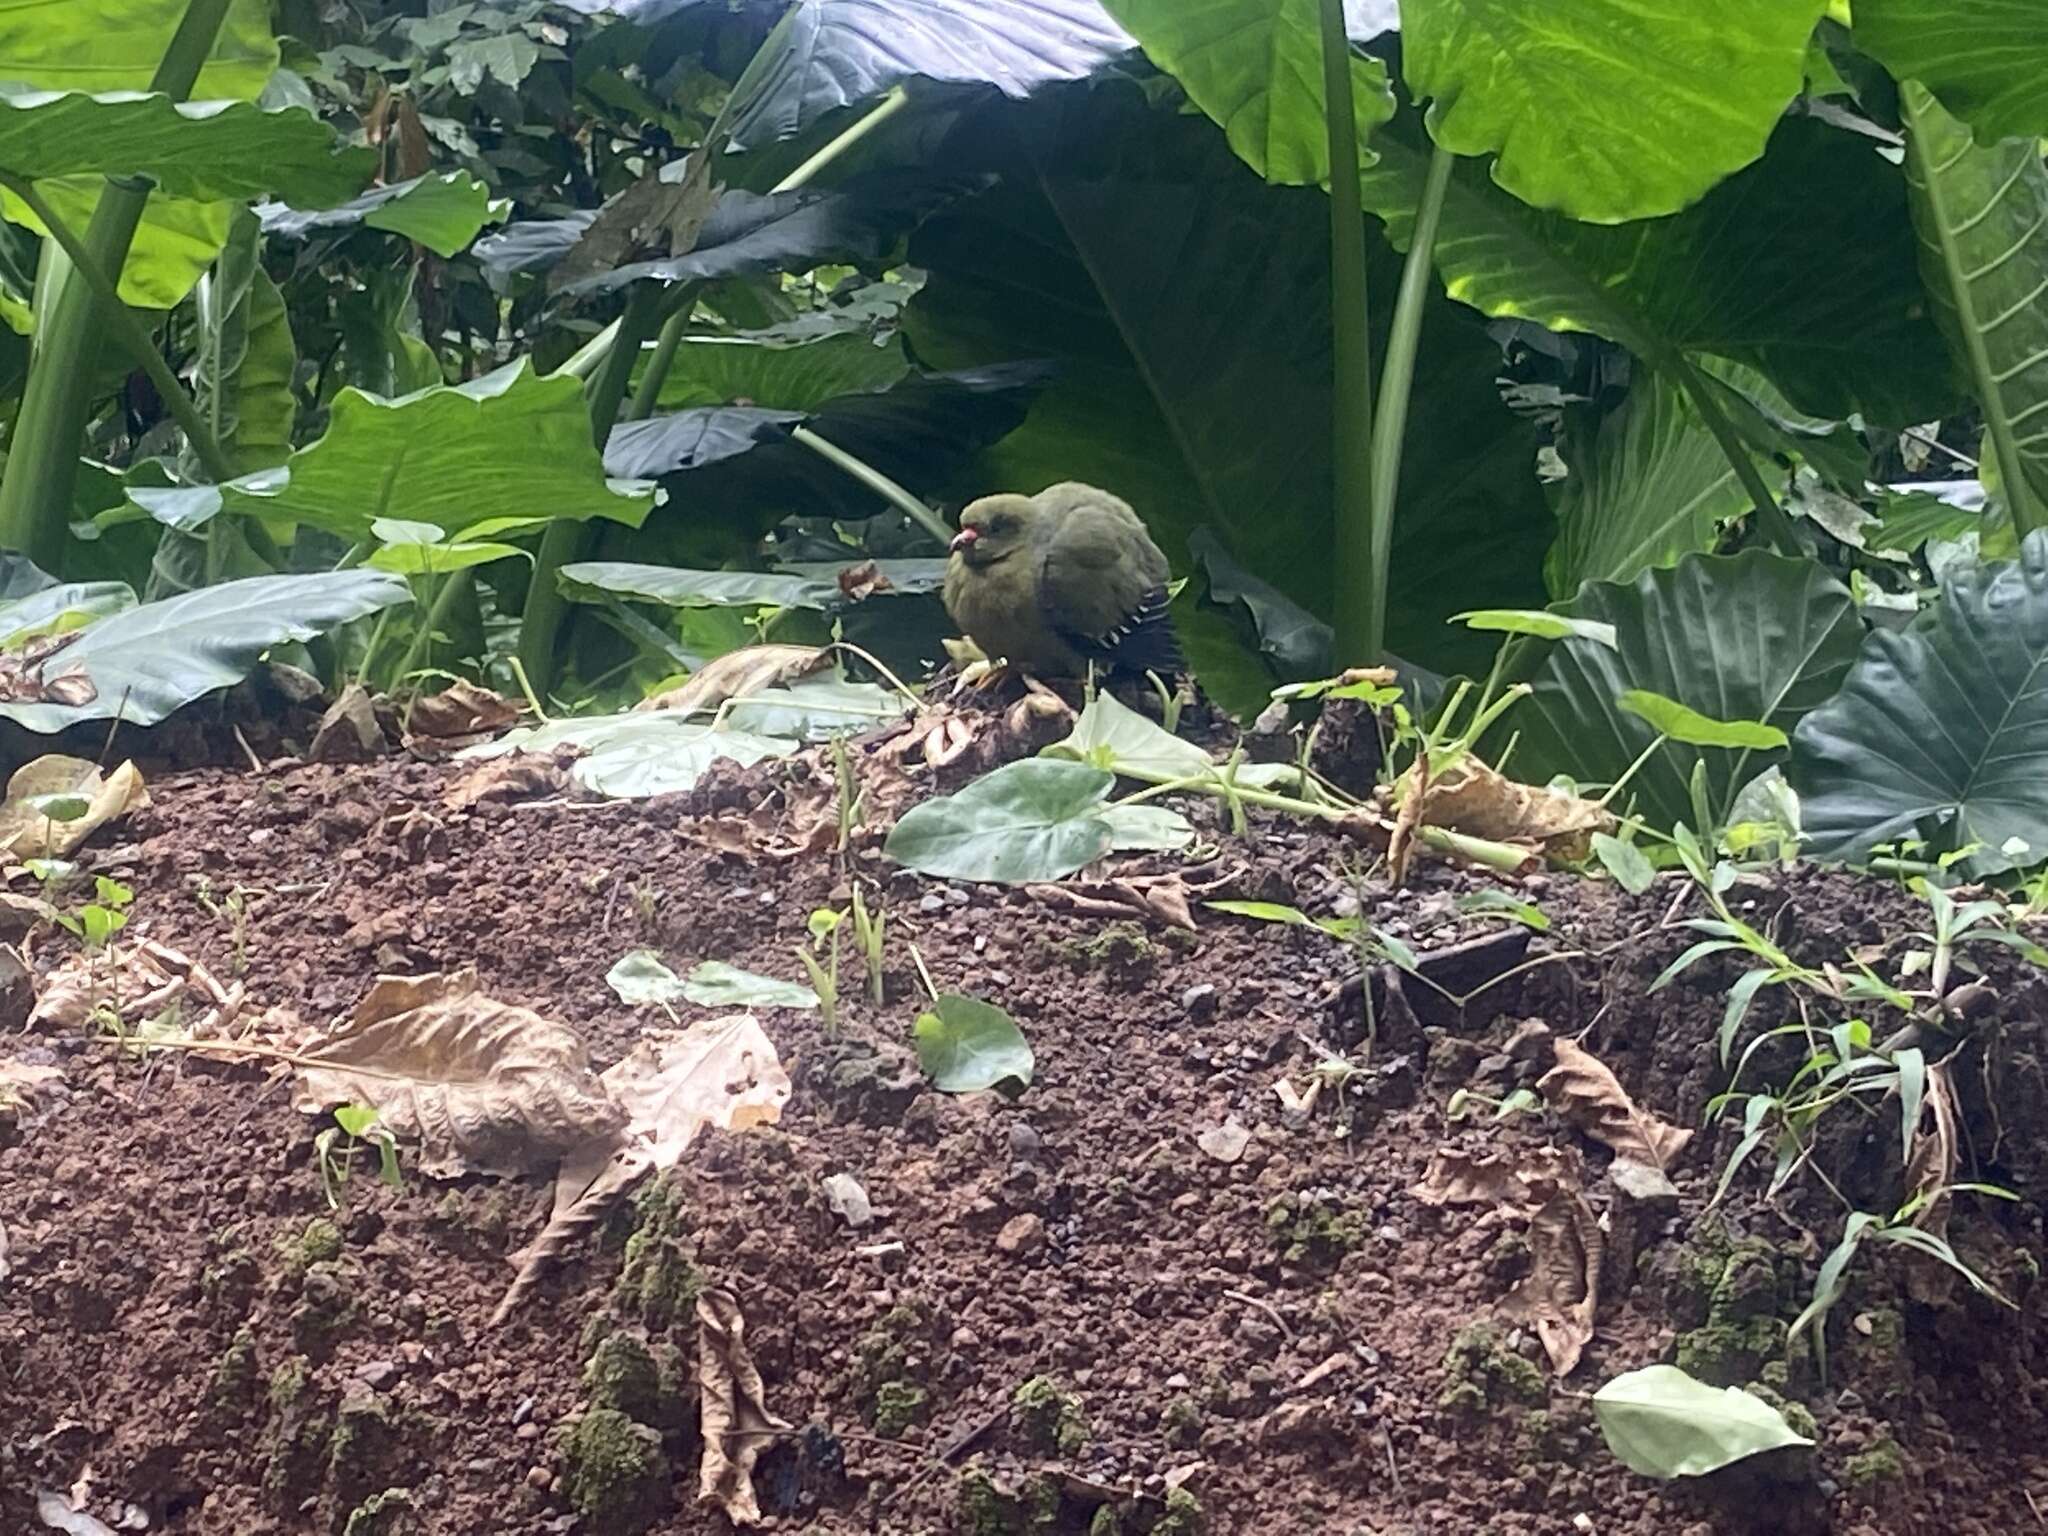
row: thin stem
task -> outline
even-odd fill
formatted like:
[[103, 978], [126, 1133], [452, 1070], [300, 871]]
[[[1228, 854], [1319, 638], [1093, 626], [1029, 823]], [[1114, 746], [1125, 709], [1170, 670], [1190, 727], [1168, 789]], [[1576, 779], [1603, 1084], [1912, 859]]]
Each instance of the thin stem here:
[[642, 420], [652, 415], [687, 328], [694, 314], [700, 285], [688, 284], [681, 287], [665, 322], [624, 415], [627, 420]]
[[1688, 358], [1674, 352], [1666, 362], [1731, 466], [1758, 514], [1759, 526], [1769, 544], [1780, 553], [1799, 559], [1802, 553], [1790, 520], [1775, 499], [1708, 380]]
[[889, 502], [942, 543], [950, 543], [954, 531], [920, 499], [896, 482], [858, 458], [833, 444], [808, 427], [798, 426], [792, 430], [791, 438], [810, 449]]
[[423, 623], [416, 632], [393, 677], [394, 686], [400, 684], [430, 657], [433, 638], [465, 594], [473, 590], [474, 570], [466, 567], [444, 578]]
[[86, 244], [43, 199], [32, 181], [0, 170], [0, 184], [21, 200], [65, 253], [80, 280], [101, 307], [102, 316], [150, 380], [215, 483], [234, 479], [234, 471], [198, 408], [159, 351], [149, 331], [119, 297], [117, 285]]
[[620, 321], [620, 330], [614, 348], [587, 388], [594, 444], [602, 455], [621, 412], [633, 369], [647, 340], [654, 334], [665, 306], [665, 287], [649, 282], [635, 285]]
[[1334, 356], [1332, 438], [1334, 472], [1336, 665], [1342, 666], [1375, 662], [1383, 650], [1384, 616], [1376, 602], [1375, 560], [1381, 537], [1377, 524], [1386, 512], [1374, 502], [1373, 427], [1374, 418], [1366, 252], [1350, 47], [1344, 24], [1342, 0], [1320, 0], [1319, 11], [1330, 179], [1331, 299]]
[[1385, 357], [1372, 433], [1371, 505], [1373, 509], [1371, 591], [1373, 657], [1383, 648], [1392, 539], [1406, 423], [1426, 303], [1436, 290], [1432, 256], [1444, 200], [1455, 157], [1440, 144], [1434, 147], [1404, 266]]

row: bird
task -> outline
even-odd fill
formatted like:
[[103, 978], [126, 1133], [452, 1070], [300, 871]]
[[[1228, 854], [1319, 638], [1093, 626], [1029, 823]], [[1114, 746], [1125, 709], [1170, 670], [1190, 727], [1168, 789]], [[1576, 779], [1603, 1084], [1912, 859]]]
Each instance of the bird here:
[[942, 593], [950, 617], [987, 657], [1004, 659], [1020, 670], [1056, 677], [1081, 677], [1093, 666], [1101, 670], [1174, 675], [1185, 669], [1169, 618], [1169, 563], [1130, 504], [1106, 490], [1072, 481], [1052, 485], [1033, 496], [1005, 493], [979, 498], [962, 510]]

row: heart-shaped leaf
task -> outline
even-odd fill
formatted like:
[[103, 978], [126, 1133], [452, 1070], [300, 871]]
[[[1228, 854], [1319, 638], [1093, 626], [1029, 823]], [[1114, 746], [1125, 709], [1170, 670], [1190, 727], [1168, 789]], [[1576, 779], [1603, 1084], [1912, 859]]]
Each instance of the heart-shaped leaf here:
[[1013, 762], [973, 782], [954, 795], [929, 800], [904, 813], [890, 833], [884, 851], [906, 867], [940, 878], [1016, 883], [1059, 880], [1110, 852], [1114, 838], [1103, 808], [1115, 778], [1108, 772], [1082, 764], [1039, 758]]
[[1593, 1394], [1594, 1410], [1609, 1448], [1630, 1470], [1659, 1479], [1700, 1476], [1765, 1451], [1814, 1443], [1793, 1431], [1779, 1412], [1752, 1394], [1733, 1387], [1717, 1389], [1703, 1384], [1676, 1367], [1659, 1364], [1616, 1377]]
[[1013, 1020], [1001, 1008], [968, 996], [946, 992], [935, 999], [932, 1008], [918, 1016], [913, 1032], [920, 1065], [940, 1091], [955, 1093], [981, 1092], [1009, 1080], [1028, 1088], [1036, 1065], [1032, 1050]]

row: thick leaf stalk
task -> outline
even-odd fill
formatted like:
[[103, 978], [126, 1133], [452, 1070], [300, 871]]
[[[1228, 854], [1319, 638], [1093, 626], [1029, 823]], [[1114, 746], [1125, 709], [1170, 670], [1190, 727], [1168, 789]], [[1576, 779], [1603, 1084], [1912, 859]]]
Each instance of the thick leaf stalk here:
[[1342, 0], [1320, 0], [1321, 44], [1325, 83], [1325, 113], [1329, 149], [1334, 377], [1332, 432], [1335, 524], [1335, 659], [1340, 666], [1373, 662], [1382, 651], [1385, 625], [1384, 578], [1375, 579], [1375, 555], [1385, 543], [1377, 525], [1384, 510], [1375, 506], [1373, 494], [1373, 403], [1365, 242], [1354, 97]]
[[[67, 281], [39, 325], [38, 342], [0, 490], [0, 547], [21, 550], [46, 569], [61, 570], [74, 499], [79, 454], [92, 409], [95, 366], [112, 319], [88, 283]], [[232, 0], [191, 0], [151, 83], [151, 90], [181, 102], [188, 98], [217, 39]], [[102, 192], [81, 244], [92, 266], [107, 274], [120, 274], [150, 193], [146, 184], [109, 182]]]

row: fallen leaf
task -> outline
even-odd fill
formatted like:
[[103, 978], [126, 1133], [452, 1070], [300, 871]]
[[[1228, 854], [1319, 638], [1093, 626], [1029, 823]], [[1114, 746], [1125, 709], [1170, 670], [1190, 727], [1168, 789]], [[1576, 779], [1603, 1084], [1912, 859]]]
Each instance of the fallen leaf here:
[[1416, 1199], [1430, 1206], [1482, 1204], [1528, 1209], [1550, 1199], [1560, 1186], [1578, 1183], [1578, 1171], [1572, 1159], [1554, 1147], [1536, 1147], [1513, 1159], [1498, 1153], [1479, 1155], [1453, 1148], [1439, 1148], [1433, 1155], [1422, 1180], [1410, 1190]]
[[[1924, 1200], [1910, 1223], [1917, 1229], [1945, 1242], [1952, 1201], [1947, 1191], [1960, 1167], [1960, 1121], [1954, 1088], [1947, 1062], [1928, 1066], [1920, 1123], [1906, 1152], [1905, 1183], [1908, 1200]], [[1923, 1305], [1939, 1305], [1948, 1300], [1956, 1277], [1954, 1271], [1931, 1255], [1912, 1251], [1905, 1275], [1910, 1298]]]
[[677, 687], [652, 696], [634, 706], [635, 711], [668, 711], [687, 713], [714, 710], [727, 700], [742, 698], [822, 669], [829, 662], [830, 654], [826, 648], [783, 644], [748, 646], [715, 658]]
[[442, 804], [450, 810], [465, 810], [486, 801], [505, 803], [556, 797], [566, 792], [570, 782], [567, 773], [546, 757], [535, 754], [522, 754], [486, 760], [443, 792]]
[[415, 700], [406, 722], [405, 746], [419, 756], [434, 758], [449, 756], [517, 723], [524, 712], [523, 705], [496, 692], [460, 678], [442, 692]]
[[1027, 893], [1053, 906], [1087, 916], [1126, 917], [1134, 915], [1191, 932], [1196, 930], [1190, 897], [1201, 897], [1235, 882], [1244, 868], [1240, 865], [1204, 879], [1192, 879], [1182, 871], [1110, 880], [1034, 884], [1026, 887]]
[[1430, 754], [1425, 751], [1418, 753], [1403, 785], [1404, 792], [1388, 842], [1388, 879], [1394, 887], [1404, 885], [1417, 831], [1431, 805]]
[[66, 1536], [116, 1536], [112, 1529], [88, 1513], [78, 1508], [65, 1496], [46, 1490], [39, 1490], [37, 1494], [37, 1515], [43, 1526]]
[[319, 763], [347, 763], [368, 761], [384, 753], [387, 743], [371, 697], [363, 686], [358, 683], [346, 687], [323, 714], [307, 750], [308, 761]]
[[1504, 1313], [1532, 1324], [1558, 1377], [1566, 1377], [1576, 1368], [1586, 1344], [1592, 1339], [1598, 1298], [1598, 1276], [1605, 1243], [1596, 1218], [1580, 1191], [1560, 1189], [1532, 1216], [1528, 1236], [1532, 1254], [1531, 1270], [1502, 1304]]
[[[1615, 819], [1604, 806], [1549, 787], [1525, 785], [1505, 777], [1469, 753], [1426, 782], [1421, 820], [1489, 841], [1536, 843], [1549, 858], [1576, 863], [1589, 855], [1593, 834], [1614, 831]], [[1403, 810], [1415, 783], [1420, 762], [1400, 781]]]
[[842, 1172], [827, 1176], [821, 1183], [828, 1207], [845, 1221], [849, 1228], [859, 1230], [871, 1224], [874, 1218], [871, 1201], [864, 1187], [856, 1177]]
[[762, 1519], [751, 1477], [756, 1459], [790, 1425], [766, 1410], [763, 1380], [744, 1343], [744, 1318], [736, 1298], [725, 1288], [708, 1288], [698, 1296], [700, 1416], [703, 1449], [700, 1470], [699, 1503], [718, 1506], [735, 1525], [756, 1526]]
[[83, 629], [74, 629], [59, 634], [41, 636], [0, 653], [0, 702], [46, 702], [75, 707], [95, 700], [98, 694], [97, 685], [81, 670], [46, 679], [42, 675], [44, 665], [81, 637]]
[[841, 569], [837, 574], [837, 584], [842, 595], [850, 601], [859, 602], [876, 593], [893, 590], [893, 585], [874, 560], [870, 559]]
[[1234, 1164], [1240, 1160], [1251, 1139], [1251, 1133], [1232, 1115], [1220, 1125], [1206, 1129], [1197, 1138], [1198, 1146], [1208, 1156], [1225, 1164]]
[[778, 1120], [792, 1089], [772, 1042], [751, 1015], [741, 1014], [647, 1036], [601, 1076], [600, 1084], [624, 1119], [616, 1130], [593, 1137], [566, 1152], [557, 1173], [550, 1222], [533, 1242], [513, 1257], [515, 1278], [490, 1319], [494, 1325], [508, 1316], [549, 1265], [649, 1171], [673, 1167], [705, 1126], [737, 1131]]
[[76, 953], [66, 958], [46, 979], [28, 1022], [31, 1027], [46, 1026], [70, 1033], [91, 1029], [100, 1010], [111, 1009], [126, 1029], [147, 1031], [152, 1025], [172, 1025], [181, 1039], [220, 1038], [238, 1015], [246, 995], [240, 983], [224, 987], [203, 964], [159, 942], [146, 939], [120, 945], [107, 956]]
[[1563, 1117], [1619, 1155], [1668, 1171], [1671, 1162], [1689, 1141], [1694, 1132], [1669, 1124], [1639, 1108], [1604, 1063], [1569, 1040], [1561, 1038], [1554, 1043], [1556, 1066], [1538, 1081], [1538, 1088]]
[[93, 761], [51, 753], [34, 759], [15, 771], [8, 782], [4, 803], [0, 803], [0, 858], [65, 858], [99, 828], [151, 803], [141, 775], [132, 762], [125, 762], [105, 776]]
[[394, 1135], [419, 1141], [416, 1166], [429, 1177], [453, 1178], [468, 1172], [515, 1174], [616, 1131], [626, 1118], [591, 1068], [583, 1038], [568, 1026], [484, 995], [472, 967], [452, 974], [378, 978], [343, 1029], [304, 1050], [297, 1066], [301, 1083], [294, 1107], [312, 1115], [351, 1101], [369, 1105]]
[[33, 1107], [44, 1087], [63, 1080], [65, 1075], [61, 1068], [20, 1062], [12, 1059], [0, 1059], [0, 1106], [14, 1104]]

